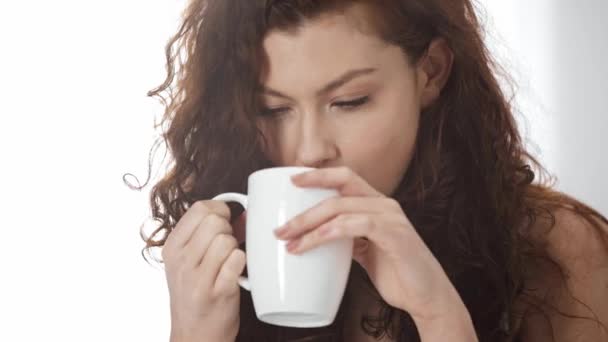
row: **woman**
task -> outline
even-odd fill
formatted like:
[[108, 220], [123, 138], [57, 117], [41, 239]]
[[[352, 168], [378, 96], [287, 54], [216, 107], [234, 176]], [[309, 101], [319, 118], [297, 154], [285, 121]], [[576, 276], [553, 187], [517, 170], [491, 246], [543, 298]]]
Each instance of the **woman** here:
[[[146, 248], [161, 246], [171, 298], [172, 341], [568, 341], [608, 341], [608, 243], [606, 218], [586, 205], [552, 189], [541, 166], [524, 150], [508, 100], [496, 81], [499, 70], [487, 52], [471, 0], [394, 0], [390, 1], [290, 0], [267, 1], [193, 0], [185, 12], [183, 25], [167, 48], [169, 73], [165, 83], [150, 95], [169, 94], [164, 123], [169, 123], [164, 136], [175, 160], [172, 170], [151, 190], [152, 213], [162, 224], [147, 240]], [[208, 200], [220, 192], [245, 190], [247, 175], [260, 168], [287, 165], [311, 166], [320, 169], [293, 181], [300, 186], [336, 187], [342, 195], [339, 200], [325, 202], [290, 221], [276, 236], [289, 242], [289, 252], [300, 253], [339, 237], [356, 237], [353, 269], [338, 316], [332, 326], [315, 329], [293, 329], [268, 325], [256, 319], [249, 294], [240, 292], [236, 279], [245, 266], [245, 258], [237, 243], [242, 242], [244, 215], [223, 203]]]

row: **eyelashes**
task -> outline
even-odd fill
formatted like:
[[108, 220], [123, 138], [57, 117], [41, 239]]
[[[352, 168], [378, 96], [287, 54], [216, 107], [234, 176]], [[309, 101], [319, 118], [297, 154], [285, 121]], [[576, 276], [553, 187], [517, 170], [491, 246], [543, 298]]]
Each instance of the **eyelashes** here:
[[361, 106], [369, 101], [369, 96], [365, 96], [349, 101], [337, 102], [333, 105], [344, 108], [355, 108]]
[[[369, 96], [364, 96], [352, 100], [346, 101], [341, 101], [335, 102], [331, 105], [346, 110], [353, 110], [358, 108], [364, 105], [369, 102], [370, 98]], [[290, 109], [287, 107], [280, 107], [276, 108], [264, 108], [259, 115], [263, 117], [275, 117], [285, 113]]]
[[269, 109], [271, 108], [265, 108], [260, 112], [259, 116], [266, 117], [272, 117], [277, 116], [282, 113], [284, 113], [287, 109], [288, 108], [278, 107], [280, 108], [275, 108]]

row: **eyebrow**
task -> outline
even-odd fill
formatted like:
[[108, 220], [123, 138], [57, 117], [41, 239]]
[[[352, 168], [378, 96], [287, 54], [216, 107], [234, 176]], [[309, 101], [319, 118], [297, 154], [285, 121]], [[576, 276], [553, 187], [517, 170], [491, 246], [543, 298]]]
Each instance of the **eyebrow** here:
[[[363, 69], [356, 69], [350, 70], [346, 72], [339, 77], [329, 83], [316, 92], [316, 96], [319, 97], [332, 91], [338, 88], [352, 80], [356, 78], [361, 76], [370, 74], [378, 70], [375, 68], [365, 68]], [[264, 94], [287, 99], [291, 99], [290, 97], [278, 91], [262, 85], [261, 87]]]

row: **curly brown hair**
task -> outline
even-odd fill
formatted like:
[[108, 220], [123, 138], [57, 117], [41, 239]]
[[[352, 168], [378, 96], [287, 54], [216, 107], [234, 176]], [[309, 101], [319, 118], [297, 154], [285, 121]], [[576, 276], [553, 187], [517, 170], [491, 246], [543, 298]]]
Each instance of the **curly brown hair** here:
[[[484, 32], [472, 0], [385, 0], [381, 1], [313, 0], [191, 0], [184, 12], [183, 23], [166, 47], [167, 75], [164, 83], [148, 93], [161, 99], [165, 105], [163, 120], [157, 127], [168, 124], [160, 140], [166, 143], [173, 157], [171, 170], [151, 189], [150, 201], [153, 218], [161, 224], [149, 236], [140, 231], [146, 244], [143, 252], [162, 245], [176, 224], [192, 203], [227, 191], [246, 192], [246, 177], [255, 170], [273, 166], [262, 151], [263, 136], [256, 125], [256, 116], [264, 107], [259, 95], [259, 82], [266, 62], [262, 49], [262, 40], [271, 29], [290, 30], [324, 13], [342, 11], [356, 1], [369, 5], [372, 26], [383, 40], [400, 47], [411, 62], [421, 59], [433, 38], [444, 37], [455, 55], [452, 73], [439, 99], [422, 113], [414, 157], [400, 185], [393, 195], [454, 284], [470, 313], [480, 341], [504, 341], [517, 339], [511, 315], [515, 299], [524, 296], [524, 265], [536, 258], [549, 257], [530, 240], [530, 232], [539, 220], [555, 222], [554, 211], [560, 207], [573, 211], [599, 229], [598, 220], [608, 223], [602, 215], [575, 199], [553, 190], [555, 179], [525, 150], [516, 125], [510, 100], [498, 82], [499, 76], [508, 81], [508, 76], [492, 58], [483, 42]], [[345, 314], [350, 305], [346, 295], [334, 323], [328, 327], [313, 329], [297, 329], [273, 326], [256, 320], [250, 296], [241, 296], [241, 327], [236, 341], [342, 341]], [[416, 328], [409, 314], [385, 304], [365, 275], [354, 262], [350, 278], [360, 275], [383, 307], [377, 316], [367, 316], [360, 323], [369, 335], [377, 337], [387, 334], [398, 341], [420, 341]], [[239, 214], [239, 208], [232, 206], [234, 218]], [[538, 305], [535, 298], [529, 298], [529, 304]]]

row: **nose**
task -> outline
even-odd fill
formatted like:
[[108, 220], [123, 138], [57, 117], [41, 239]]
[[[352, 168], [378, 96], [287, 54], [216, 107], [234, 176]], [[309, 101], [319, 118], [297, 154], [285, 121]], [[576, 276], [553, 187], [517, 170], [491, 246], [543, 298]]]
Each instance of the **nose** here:
[[296, 156], [296, 165], [305, 166], [318, 168], [326, 166], [338, 157], [338, 150], [335, 141], [335, 135], [329, 127], [323, 121], [323, 119], [313, 115], [308, 115], [301, 119], [299, 124]]

